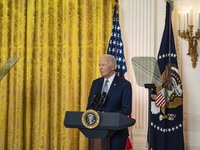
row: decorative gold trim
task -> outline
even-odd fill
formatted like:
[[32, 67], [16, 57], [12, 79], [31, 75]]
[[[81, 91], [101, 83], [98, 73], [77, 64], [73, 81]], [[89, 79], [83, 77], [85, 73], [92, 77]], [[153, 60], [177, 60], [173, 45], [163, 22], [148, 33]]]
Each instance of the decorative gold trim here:
[[81, 121], [82, 119], [82, 123], [86, 128], [90, 129], [93, 129], [98, 126], [100, 121], [100, 117], [98, 113], [94, 110], [90, 110], [92, 109], [85, 111], [82, 115]]
[[182, 33], [179, 29], [178, 31], [178, 35], [182, 38], [188, 41], [189, 50], [188, 51], [187, 55], [191, 56], [192, 66], [194, 68], [196, 67], [198, 58], [196, 57], [198, 57], [197, 46], [197, 40], [200, 39], [200, 29], [199, 29], [196, 31], [194, 37], [193, 34], [193, 25], [188, 25], [189, 29], [190, 30], [185, 30], [187, 31], [183, 30]]

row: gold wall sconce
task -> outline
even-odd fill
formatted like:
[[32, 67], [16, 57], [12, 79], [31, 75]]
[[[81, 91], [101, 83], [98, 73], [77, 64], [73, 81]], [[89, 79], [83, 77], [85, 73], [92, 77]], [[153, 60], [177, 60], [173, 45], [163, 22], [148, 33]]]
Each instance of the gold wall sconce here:
[[[196, 41], [200, 39], [200, 11], [199, 14], [199, 21], [198, 19], [199, 23], [198, 28], [194, 35], [193, 34], [193, 29], [194, 25], [192, 25], [192, 18], [191, 13], [192, 15], [192, 10], [191, 8], [190, 21], [190, 25], [188, 25], [189, 19], [189, 12], [187, 12], [186, 16], [183, 12], [183, 28], [184, 28], [182, 32], [180, 29], [180, 12], [179, 10], [178, 19], [178, 35], [182, 38], [188, 41], [188, 51], [187, 56], [188, 54], [191, 58], [192, 63], [192, 67], [195, 68], [197, 63], [198, 58], [197, 45], [198, 42]], [[186, 25], [185, 27], [185, 23], [186, 21]]]

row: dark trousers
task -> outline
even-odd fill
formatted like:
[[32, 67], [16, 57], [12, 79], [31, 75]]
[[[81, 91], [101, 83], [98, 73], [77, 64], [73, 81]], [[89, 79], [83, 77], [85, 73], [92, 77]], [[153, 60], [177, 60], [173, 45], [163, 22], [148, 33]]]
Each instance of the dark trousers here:
[[110, 150], [125, 150], [126, 142], [128, 135], [128, 130], [126, 129], [124, 130], [116, 131], [113, 135], [112, 137], [111, 135], [110, 142]]

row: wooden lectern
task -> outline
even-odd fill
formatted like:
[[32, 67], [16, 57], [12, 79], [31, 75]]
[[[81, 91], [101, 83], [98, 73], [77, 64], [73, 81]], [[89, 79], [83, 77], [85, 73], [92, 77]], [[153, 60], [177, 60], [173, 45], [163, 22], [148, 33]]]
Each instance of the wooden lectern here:
[[91, 150], [92, 150], [92, 143], [93, 139], [100, 139], [101, 141], [101, 150], [105, 150], [107, 146], [106, 147], [106, 142], [113, 133], [117, 130], [125, 129], [126, 128], [135, 124], [135, 119], [128, 117], [120, 113], [114, 113], [102, 112], [98, 112], [99, 117], [100, 119], [98, 124], [95, 128], [91, 129], [84, 126], [83, 121], [83, 116], [84, 112], [80, 112], [66, 111], [65, 119], [64, 120], [64, 124], [66, 128], [78, 128], [88, 139], [88, 149]]

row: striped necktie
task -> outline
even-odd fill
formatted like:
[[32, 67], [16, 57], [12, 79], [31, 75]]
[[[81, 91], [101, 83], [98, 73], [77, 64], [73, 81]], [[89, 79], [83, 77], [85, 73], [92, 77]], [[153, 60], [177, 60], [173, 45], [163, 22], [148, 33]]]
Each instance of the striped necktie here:
[[107, 95], [108, 91], [108, 84], [109, 80], [106, 79], [105, 83], [103, 87], [102, 94], [104, 91]]

